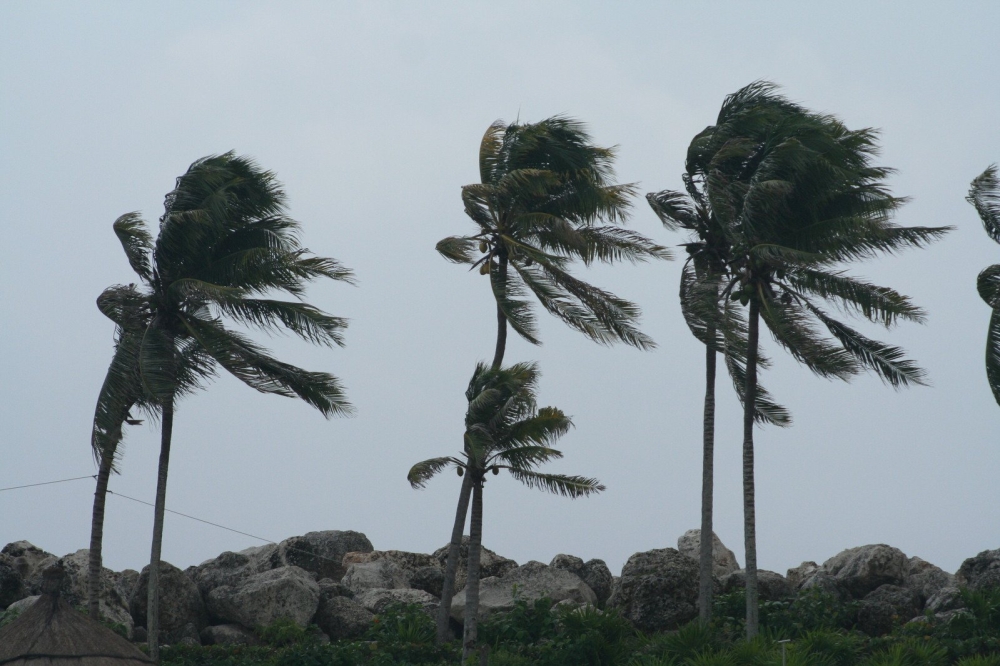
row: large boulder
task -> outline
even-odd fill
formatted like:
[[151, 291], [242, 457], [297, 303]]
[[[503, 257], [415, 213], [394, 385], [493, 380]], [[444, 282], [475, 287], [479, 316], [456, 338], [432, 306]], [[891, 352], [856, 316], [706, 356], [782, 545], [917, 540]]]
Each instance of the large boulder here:
[[966, 586], [974, 590], [981, 590], [995, 588], [1000, 589], [1000, 549], [983, 551], [974, 557], [965, 560], [956, 574], [956, 583], [960, 586]]
[[871, 636], [879, 636], [889, 633], [896, 627], [907, 622], [919, 614], [920, 599], [918, 594], [913, 590], [894, 585], [887, 584], [881, 586], [867, 595], [858, 604], [857, 626], [862, 631]]
[[[119, 573], [102, 567], [100, 585], [99, 608], [103, 620], [123, 626], [129, 638], [133, 630], [133, 621], [129, 605], [134, 586], [139, 574], [134, 571]], [[89, 549], [81, 549], [58, 560], [65, 572], [61, 589], [61, 596], [74, 606], [85, 606], [89, 599]], [[41, 589], [41, 575], [35, 575], [30, 579], [32, 588]]]
[[699, 574], [697, 561], [671, 548], [646, 551], [633, 554], [623, 568], [619, 582], [607, 603], [608, 608], [616, 608], [639, 629], [649, 632], [675, 629], [696, 617], [698, 613], [698, 600]]
[[255, 559], [266, 562], [266, 567], [260, 565], [258, 569], [274, 569], [287, 566], [295, 566], [316, 575], [317, 579], [328, 578], [339, 581], [346, 573], [346, 568], [343, 564], [344, 555], [350, 552], [372, 552], [373, 546], [364, 533], [352, 531], [329, 530], [312, 532], [287, 539], [276, 545], [259, 551]]
[[839, 601], [847, 601], [851, 599], [851, 595], [841, 582], [841, 581], [824, 570], [820, 568], [807, 577], [803, 581], [799, 586], [799, 593], [808, 593], [815, 591], [832, 596]]
[[[515, 561], [501, 556], [486, 547], [482, 547], [480, 559], [480, 578], [484, 579], [488, 577], [499, 577], [518, 567]], [[463, 589], [466, 581], [468, 565], [469, 537], [464, 535], [459, 550], [460, 555], [456, 573], [455, 588], [456, 592]], [[442, 569], [446, 569], [449, 546], [447, 545], [433, 552], [433, 557], [437, 560]]]
[[822, 569], [829, 574], [855, 599], [861, 599], [882, 585], [903, 585], [906, 576], [908, 565], [908, 559], [902, 551], [884, 544], [877, 544], [858, 547], [845, 550], [824, 562]]
[[[485, 619], [497, 613], [513, 610], [516, 600], [533, 601], [544, 597], [549, 599], [553, 604], [567, 600], [577, 605], [596, 604], [597, 598], [593, 591], [575, 574], [535, 561], [531, 561], [508, 572], [502, 576], [494, 576], [483, 578], [480, 583], [479, 619]], [[466, 599], [466, 590], [464, 589], [454, 596], [450, 613], [456, 621], [462, 621], [465, 615]]]
[[10, 558], [6, 556], [0, 555], [0, 609], [6, 608], [11, 604], [25, 597], [27, 593], [23, 578]]
[[[191, 636], [189, 625], [194, 627], [193, 637], [197, 638], [200, 632], [207, 624], [207, 613], [200, 593], [196, 584], [182, 570], [162, 560], [159, 567], [159, 582], [160, 642], [173, 644], [186, 636]], [[140, 573], [129, 601], [129, 607], [136, 626], [147, 627], [147, 604], [149, 581], [149, 564]]]
[[356, 595], [361, 592], [372, 589], [399, 589], [409, 587], [409, 579], [406, 573], [401, 567], [391, 560], [377, 560], [373, 561], [351, 564], [342, 580], [342, 584]]
[[944, 571], [938, 567], [925, 561], [918, 557], [911, 557], [908, 562], [903, 587], [913, 591], [918, 597], [920, 610], [926, 605], [927, 601], [946, 588], [955, 586], [955, 576]]
[[[713, 576], [721, 578], [740, 569], [735, 554], [723, 544], [717, 535], [713, 532], [712, 536], [713, 542], [712, 548], [713, 570]], [[701, 534], [700, 529], [687, 530], [678, 540], [677, 551], [700, 562]]]
[[309, 573], [296, 566], [288, 566], [263, 572], [250, 577], [236, 587], [221, 586], [211, 591], [207, 598], [208, 609], [212, 616], [226, 622], [234, 622], [250, 628], [269, 625], [279, 619], [288, 619], [303, 627], [307, 626], [315, 615], [319, 605], [320, 587]]
[[[757, 574], [759, 599], [763, 601], [778, 601], [790, 598], [795, 595], [795, 589], [785, 577], [775, 572], [766, 570], [758, 570]], [[743, 568], [724, 576], [720, 582], [723, 593], [729, 593], [746, 588], [746, 572]]]
[[568, 571], [576, 575], [587, 584], [596, 595], [598, 607], [603, 608], [612, 591], [613, 577], [605, 562], [599, 559], [592, 559], [586, 562], [578, 557], [562, 554], [557, 554], [550, 563], [551, 567]]
[[33, 577], [36, 573], [40, 575], [41, 571], [54, 562], [56, 556], [41, 549], [26, 541], [8, 543], [0, 552], [0, 554], [8, 557], [13, 565], [25, 580]]
[[254, 574], [262, 572], [258, 569], [260, 561], [243, 552], [238, 552], [225, 551], [215, 558], [206, 561], [196, 566], [190, 567], [184, 571], [197, 585], [204, 598], [213, 590], [224, 585], [232, 587], [237, 586]]
[[369, 589], [357, 595], [354, 600], [367, 610], [375, 614], [383, 613], [387, 607], [398, 604], [405, 605], [416, 605], [427, 614], [434, 616], [439, 606], [439, 599], [425, 591], [414, 589]]
[[804, 561], [797, 567], [789, 568], [786, 573], [786, 578], [791, 585], [797, 589], [809, 578], [819, 571], [819, 566], [816, 562], [810, 561]]
[[356, 601], [345, 596], [326, 594], [322, 594], [314, 622], [331, 640], [352, 639], [361, 638], [369, 628], [375, 615]]

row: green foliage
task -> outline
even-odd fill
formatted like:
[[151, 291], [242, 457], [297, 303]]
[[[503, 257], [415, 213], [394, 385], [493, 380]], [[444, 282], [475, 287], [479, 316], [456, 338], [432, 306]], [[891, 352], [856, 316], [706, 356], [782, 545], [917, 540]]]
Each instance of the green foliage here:
[[[857, 602], [844, 603], [831, 594], [817, 588], [811, 588], [801, 592], [795, 599], [782, 601], [765, 601], [760, 603], [760, 626], [773, 637], [796, 638], [817, 630], [845, 630], [853, 628], [857, 610]], [[737, 590], [730, 593], [716, 596], [713, 602], [713, 620], [733, 636], [742, 634], [746, 610], [744, 590]]]
[[437, 663], [437, 661], [455, 657], [456, 653], [452, 646], [438, 646], [435, 642], [436, 627], [433, 619], [418, 605], [392, 604], [375, 618], [365, 637], [381, 658], [388, 657], [395, 661], [385, 663]]
[[8, 610], [0, 613], [0, 628], [9, 624], [15, 620], [21, 614], [21, 610]]
[[259, 638], [267, 645], [279, 647], [300, 643], [305, 641], [309, 634], [305, 628], [301, 627], [291, 619], [285, 618], [279, 618], [269, 625], [257, 628], [256, 632]]

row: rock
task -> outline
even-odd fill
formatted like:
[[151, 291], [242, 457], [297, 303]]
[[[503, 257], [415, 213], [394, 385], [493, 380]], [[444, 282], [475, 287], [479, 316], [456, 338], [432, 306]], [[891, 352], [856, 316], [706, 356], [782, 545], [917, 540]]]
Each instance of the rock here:
[[904, 580], [903, 587], [914, 591], [918, 595], [920, 610], [924, 607], [929, 599], [933, 597], [945, 588], [955, 586], [955, 577], [936, 566], [925, 561], [918, 557], [911, 557], [908, 562], [906, 573]]
[[[596, 604], [597, 598], [593, 591], [576, 575], [565, 570], [552, 567], [536, 561], [531, 561], [508, 572], [502, 576], [493, 576], [481, 579], [480, 586], [479, 618], [485, 619], [499, 612], [507, 612], [514, 609], [516, 599], [530, 602], [546, 596], [554, 604], [566, 599], [578, 605]], [[450, 615], [457, 621], [462, 621], [465, 613], [466, 594], [464, 589], [454, 596]]]
[[[120, 574], [102, 566], [101, 573], [101, 584], [99, 602], [99, 612], [104, 620], [125, 627], [126, 637], [131, 637], [134, 622], [130, 610], [129, 605], [135, 582], [138, 578], [138, 573], [130, 570], [130, 574]], [[60, 593], [73, 606], [86, 606], [89, 599], [89, 549], [81, 549], [60, 559], [65, 573]], [[41, 575], [32, 576], [32, 587], [41, 589]]]
[[[371, 552], [374, 548], [363, 532], [331, 530], [324, 531], [310, 532], [304, 535], [286, 539], [266, 553], [267, 568], [272, 569], [287, 566], [295, 566], [317, 575], [317, 578], [329, 578], [338, 581], [347, 573], [342, 561], [347, 552]], [[264, 550], [259, 558], [263, 561]]]
[[0, 556], [0, 608], [6, 608], [11, 604], [25, 597], [27, 593], [25, 587], [23, 578], [11, 558], [4, 556]]
[[321, 593], [321, 597], [325, 595], [329, 597], [338, 596], [353, 598], [353, 592], [343, 584], [328, 578], [324, 578], [317, 581]]
[[[201, 628], [207, 627], [207, 612], [197, 585], [184, 572], [165, 561], [160, 561], [159, 573], [160, 627], [161, 632], [160, 641], [164, 643], [175, 643], [182, 635], [186, 625], [191, 624], [195, 628], [194, 635], [198, 636]], [[136, 625], [145, 627], [147, 622], [147, 598], [149, 583], [149, 565], [140, 573], [129, 601], [129, 608]]]
[[281, 618], [289, 619], [302, 627], [307, 626], [317, 612], [320, 595], [320, 587], [309, 573], [296, 566], [288, 566], [263, 572], [250, 577], [236, 587], [220, 586], [209, 593], [207, 600], [208, 611], [215, 617], [227, 622], [234, 622], [247, 627], [267, 626]]
[[698, 616], [698, 586], [699, 574], [697, 561], [671, 548], [646, 551], [633, 554], [623, 568], [620, 581], [607, 603], [608, 608], [616, 608], [639, 629], [649, 632], [675, 629]]
[[197, 627], [193, 623], [189, 623], [178, 631], [174, 632], [171, 642], [173, 644], [191, 646], [201, 646], [201, 642], [200, 633]]
[[401, 567], [389, 560], [380, 560], [372, 562], [362, 562], [350, 565], [341, 583], [356, 595], [370, 589], [400, 589], [409, 587], [408, 577]]
[[956, 583], [960, 586], [964, 585], [974, 590], [980, 590], [1000, 588], [1000, 549], [983, 551], [974, 557], [966, 559], [962, 564], [955, 576]]
[[[760, 601], [777, 601], [792, 598], [795, 594], [795, 590], [785, 577], [775, 572], [764, 570], [758, 570], [758, 593]], [[740, 569], [727, 575], [720, 581], [723, 593], [729, 593], [746, 588], [746, 573], [744, 569]]]
[[920, 614], [922, 604], [918, 592], [904, 587], [892, 585], [883, 585], [867, 595], [863, 601], [885, 603], [892, 606], [900, 620], [906, 622]]
[[433, 617], [439, 606], [439, 599], [424, 591], [413, 589], [369, 589], [356, 596], [354, 600], [369, 611], [375, 614], [383, 613], [387, 607], [394, 604], [417, 605], [425, 612]]
[[39, 573], [55, 559], [55, 555], [42, 550], [27, 541], [20, 541], [7, 544], [0, 552], [0, 554], [8, 556], [24, 580], [32, 577], [35, 573]]
[[824, 562], [822, 569], [833, 576], [854, 599], [861, 599], [882, 585], [902, 585], [907, 571], [908, 559], [900, 550], [884, 544], [877, 544], [852, 548], [844, 551]]
[[144, 627], [135, 627], [133, 631], [132, 641], [135, 643], [143, 644], [147, 643], [148, 639], [148, 633]]
[[331, 640], [352, 639], [357, 639], [363, 636], [370, 626], [374, 617], [373, 613], [354, 600], [346, 597], [322, 595], [315, 618], [315, 623]]
[[33, 605], [40, 597], [40, 595], [33, 596], [30, 596], [19, 600], [9, 605], [6, 610], [7, 613], [22, 613]]
[[925, 605], [925, 609], [933, 613], [938, 614], [945, 612], [952, 611], [964, 608], [964, 602], [961, 597], [961, 592], [959, 587], [955, 586], [949, 586], [941, 589], [926, 601]]
[[799, 587], [799, 592], [802, 593], [812, 590], [817, 590], [821, 592], [832, 596], [839, 601], [845, 601], [850, 600], [851, 596], [838, 579], [834, 577], [821, 568], [805, 579]]
[[207, 627], [201, 631], [200, 637], [203, 645], [259, 645], [260, 641], [253, 632], [238, 624], [227, 624]]
[[612, 592], [613, 577], [605, 562], [599, 559], [592, 559], [584, 563], [581, 558], [569, 555], [559, 554], [550, 562], [550, 566], [570, 572], [576, 575], [588, 585], [597, 597], [597, 606], [602, 609]]
[[414, 571], [409, 577], [409, 586], [414, 589], [423, 591], [439, 598], [442, 593], [444, 578], [444, 572], [439, 566], [425, 566]]
[[894, 585], [881, 585], [858, 603], [857, 625], [860, 630], [871, 636], [880, 636], [889, 633], [896, 627], [909, 621], [919, 614], [920, 599], [919, 594], [913, 590]]
[[186, 572], [197, 585], [204, 598], [213, 590], [224, 585], [232, 587], [237, 586], [254, 574], [261, 573], [258, 569], [259, 561], [253, 560], [248, 554], [227, 551], [212, 559], [193, 567], [189, 567]]
[[[735, 554], [723, 544], [717, 535], [713, 533], [712, 557], [713, 561], [713, 575], [720, 578], [740, 569]], [[699, 529], [693, 529], [685, 532], [682, 536], [678, 538], [677, 549], [680, 553], [692, 558], [698, 563], [700, 560], [701, 534]]]
[[819, 566], [816, 562], [806, 561], [801, 563], [798, 567], [788, 569], [786, 573], [786, 578], [790, 585], [797, 589], [809, 578], [819, 570]]
[[199, 647], [202, 645], [200, 639], [190, 636], [184, 636], [176, 642], [176, 645], [182, 646], [195, 647]]
[[[490, 577], [499, 577], [518, 567], [515, 561], [501, 556], [486, 547], [482, 547], [480, 561], [480, 580]], [[468, 559], [469, 537], [464, 535], [460, 548], [460, 555], [456, 574], [455, 591], [457, 592], [463, 589], [465, 585], [468, 567]], [[447, 545], [433, 552], [433, 557], [438, 561], [443, 571], [446, 567], [449, 546]]]

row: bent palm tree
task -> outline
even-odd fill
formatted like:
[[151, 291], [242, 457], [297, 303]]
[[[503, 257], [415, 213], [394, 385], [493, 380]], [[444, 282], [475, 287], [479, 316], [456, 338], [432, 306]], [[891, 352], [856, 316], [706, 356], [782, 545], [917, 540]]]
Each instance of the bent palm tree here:
[[[981, 298], [993, 309], [987, 334], [986, 351], [986, 370], [988, 382], [996, 401], [1000, 405], [1000, 264], [987, 267], [977, 277], [977, 288]], [[967, 199], [976, 209], [987, 233], [994, 241], [1000, 243], [1000, 181], [996, 165], [991, 165], [979, 176], [973, 180]]]
[[551, 407], [537, 408], [535, 396], [539, 374], [536, 363], [521, 363], [505, 368], [493, 368], [479, 363], [465, 392], [468, 402], [462, 454], [430, 459], [414, 465], [407, 478], [414, 488], [423, 488], [429, 479], [443, 470], [453, 466], [464, 479], [471, 479], [473, 489], [463, 645], [463, 661], [476, 644], [479, 595], [479, 569], [482, 538], [482, 515], [483, 487], [488, 473], [496, 474], [505, 469], [517, 480], [530, 487], [573, 498], [586, 496], [605, 490], [595, 478], [539, 473], [534, 469], [547, 461], [562, 458], [562, 453], [551, 446], [573, 426], [571, 420], [561, 410]]
[[[199, 385], [218, 365], [257, 391], [302, 399], [328, 417], [347, 413], [351, 409], [339, 380], [327, 373], [306, 371], [275, 359], [247, 336], [226, 328], [222, 318], [268, 332], [287, 330], [313, 343], [341, 346], [345, 320], [327, 315], [302, 301], [283, 301], [264, 297], [274, 291], [301, 297], [307, 282], [320, 278], [351, 281], [351, 272], [332, 259], [311, 256], [298, 242], [299, 224], [285, 215], [285, 196], [272, 173], [260, 169], [253, 161], [230, 153], [198, 159], [179, 180], [168, 196], [155, 243], [137, 214], [124, 215], [114, 225], [133, 270], [138, 274], [145, 288], [113, 287], [106, 303], [127, 302], [129, 307], [101, 309], [128, 333], [128, 346], [119, 341], [116, 359], [136, 361], [141, 392], [129, 373], [109, 372], [115, 394], [106, 400], [110, 423], [103, 415], [98, 425], [111, 441], [119, 438], [112, 420], [130, 400], [154, 403], [161, 419], [161, 440], [150, 568], [147, 624], [151, 656], [158, 657], [158, 577], [174, 406], [176, 399]], [[143, 330], [137, 342], [132, 339], [131, 330]]]
[[[876, 132], [869, 129], [850, 131], [834, 117], [813, 114], [777, 95], [772, 84], [754, 83], [726, 100], [734, 109], [705, 133], [695, 150], [706, 165], [708, 195], [732, 243], [731, 278], [721, 294], [748, 307], [748, 347], [744, 396], [744, 492], [748, 637], [758, 632], [753, 429], [756, 414], [759, 323], [762, 319], [776, 341], [797, 360], [820, 376], [847, 380], [867, 368], [895, 388], [925, 383], [923, 370], [904, 357], [902, 349], [865, 337], [821, 308], [822, 301], [889, 329], [901, 320], [923, 322], [924, 313], [899, 292], [846, 275], [838, 265], [912, 247], [922, 247], [943, 236], [950, 228], [900, 227], [889, 221], [905, 200], [891, 196], [884, 182], [892, 170], [871, 165], [877, 151]], [[826, 328], [832, 341], [819, 328]]]
[[[489, 276], [496, 305], [497, 331], [492, 367], [499, 370], [505, 355], [508, 324], [529, 343], [540, 344], [535, 317], [527, 293], [533, 294], [544, 309], [593, 340], [606, 345], [619, 341], [641, 349], [649, 349], [655, 344], [636, 327], [640, 312], [637, 305], [570, 275], [568, 265], [577, 258], [587, 265], [593, 262], [643, 261], [669, 258], [669, 251], [621, 225], [627, 218], [634, 186], [613, 183], [615, 149], [595, 146], [582, 123], [559, 115], [534, 124], [494, 122], [483, 136], [479, 155], [480, 183], [462, 187], [465, 210], [479, 230], [474, 235], [446, 237], [435, 246], [448, 261], [466, 264]], [[438, 620], [438, 641], [446, 642], [455, 571], [472, 485], [467, 478], [459, 494], [459, 518], [450, 544]]]
[[[683, 315], [693, 335], [706, 346], [706, 385], [703, 414], [703, 461], [699, 567], [699, 621], [707, 625], [711, 620], [714, 576], [713, 569], [713, 501], [714, 479], [715, 386], [717, 353], [722, 353], [739, 398], [743, 400], [745, 389], [747, 339], [745, 318], [728, 300], [719, 301], [721, 286], [727, 279], [731, 248], [727, 235], [712, 212], [711, 205], [704, 191], [706, 174], [699, 172], [697, 162], [689, 161], [683, 179], [686, 193], [669, 190], [647, 194], [646, 200], [668, 230], [686, 230], [692, 238], [684, 246], [689, 256], [683, 268], [679, 296]], [[787, 427], [792, 421], [786, 410], [772, 401], [766, 390], [757, 385], [757, 420]], [[765, 365], [768, 360], [758, 353], [758, 365]]]

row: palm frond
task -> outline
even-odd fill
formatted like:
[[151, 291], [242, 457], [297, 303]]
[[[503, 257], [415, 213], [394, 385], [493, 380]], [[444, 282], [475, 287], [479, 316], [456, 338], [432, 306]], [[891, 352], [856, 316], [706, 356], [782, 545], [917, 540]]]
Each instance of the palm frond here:
[[987, 267], [977, 275], [977, 290], [982, 299], [991, 307], [997, 309], [1000, 305], [1000, 264]]
[[991, 165], [981, 174], [972, 181], [967, 199], [975, 208], [981, 219], [988, 235], [995, 241], [1000, 243], [1000, 178], [998, 172], [997, 165]]
[[138, 290], [134, 284], [128, 285], [114, 285], [104, 290], [96, 300], [99, 311], [122, 328], [130, 330], [141, 330], [145, 328], [151, 315], [151, 307], [148, 295]]
[[986, 364], [987, 378], [992, 392], [997, 403], [1000, 404], [1000, 308], [995, 308], [991, 315], [986, 344]]
[[511, 476], [530, 488], [537, 489], [571, 498], [584, 497], [604, 491], [606, 488], [594, 478], [556, 474], [547, 474], [505, 466], [499, 466], [503, 469], [507, 469]]
[[131, 267], [147, 285], [152, 279], [152, 273], [150, 265], [150, 256], [153, 246], [152, 237], [146, 228], [146, 223], [138, 212], [129, 212], [117, 218], [113, 225], [114, 232], [121, 243]]
[[788, 277], [789, 283], [802, 291], [827, 299], [836, 301], [843, 309], [860, 314], [871, 321], [890, 327], [899, 319], [923, 323], [926, 317], [925, 312], [913, 304], [909, 298], [890, 288], [877, 286], [839, 272], [826, 272], [809, 269], [798, 269], [791, 272]]
[[724, 332], [727, 322], [723, 315], [719, 297], [721, 284], [719, 275], [707, 274], [699, 276], [693, 264], [689, 261], [682, 269], [679, 292], [679, 297], [682, 314], [692, 334], [701, 342], [717, 351], [722, 351], [725, 343]]
[[489, 275], [494, 297], [498, 306], [503, 313], [508, 323], [521, 337], [530, 343], [536, 345], [541, 344], [538, 337], [537, 322], [529, 302], [523, 298], [526, 294], [519, 272], [516, 268], [513, 274], [507, 271], [505, 277], [501, 272], [497, 264], [491, 262]]
[[500, 449], [490, 458], [514, 469], [527, 470], [552, 460], [560, 459], [564, 456], [560, 451], [546, 446], [526, 445]]
[[427, 482], [439, 472], [448, 467], [454, 465], [458, 467], [462, 467], [462, 462], [452, 457], [439, 457], [423, 461], [412, 466], [407, 476], [407, 480], [414, 489], [421, 489], [425, 487]]
[[345, 343], [342, 332], [348, 325], [346, 319], [328, 315], [313, 306], [305, 303], [260, 299], [239, 298], [229, 301], [216, 303], [224, 314], [244, 324], [270, 332], [280, 332], [279, 325], [310, 342], [322, 345], [343, 347]]
[[136, 403], [140, 401], [144, 391], [139, 373], [139, 351], [142, 339], [141, 333], [133, 330], [124, 330], [119, 328], [116, 334], [115, 351], [100, 391], [95, 409], [92, 431], [91, 444], [95, 459], [99, 464], [102, 459], [112, 459], [112, 471], [118, 472], [118, 464], [121, 458], [120, 442], [123, 438], [123, 427]]
[[830, 378], [847, 379], [858, 373], [859, 369], [852, 356], [842, 348], [831, 344], [816, 330], [803, 308], [795, 303], [784, 303], [777, 299], [761, 298], [760, 316], [776, 341], [798, 360], [819, 376]]
[[552, 407], [541, 407], [534, 416], [518, 420], [504, 433], [503, 446], [521, 447], [531, 444], [548, 446], [567, 433], [573, 425], [572, 420], [562, 410]]
[[503, 142], [503, 136], [506, 130], [506, 124], [501, 120], [495, 120], [488, 128], [484, 134], [480, 145], [479, 162], [481, 183], [493, 183], [498, 169], [498, 161]]
[[454, 263], [472, 264], [476, 261], [475, 248], [476, 242], [473, 238], [456, 236], [451, 236], [439, 241], [436, 245], [436, 250], [446, 259]]
[[696, 231], [701, 225], [701, 219], [690, 198], [682, 193], [670, 190], [664, 190], [660, 192], [646, 194], [647, 201], [666, 229], [673, 231], [685, 230]]
[[[791, 413], [786, 408], [775, 402], [771, 395], [758, 381], [756, 389], [754, 420], [758, 423], [775, 425], [781, 427], [789, 427], [792, 423]], [[725, 353], [724, 358], [728, 373], [731, 379], [741, 406], [745, 406], [746, 384], [746, 369], [745, 360]]]
[[656, 244], [641, 234], [627, 229], [615, 226], [588, 226], [578, 231], [585, 244], [586, 248], [583, 258], [586, 265], [596, 260], [611, 264], [622, 261], [637, 263], [644, 262], [650, 259], [669, 260], [673, 258], [672, 253], [666, 248]]

